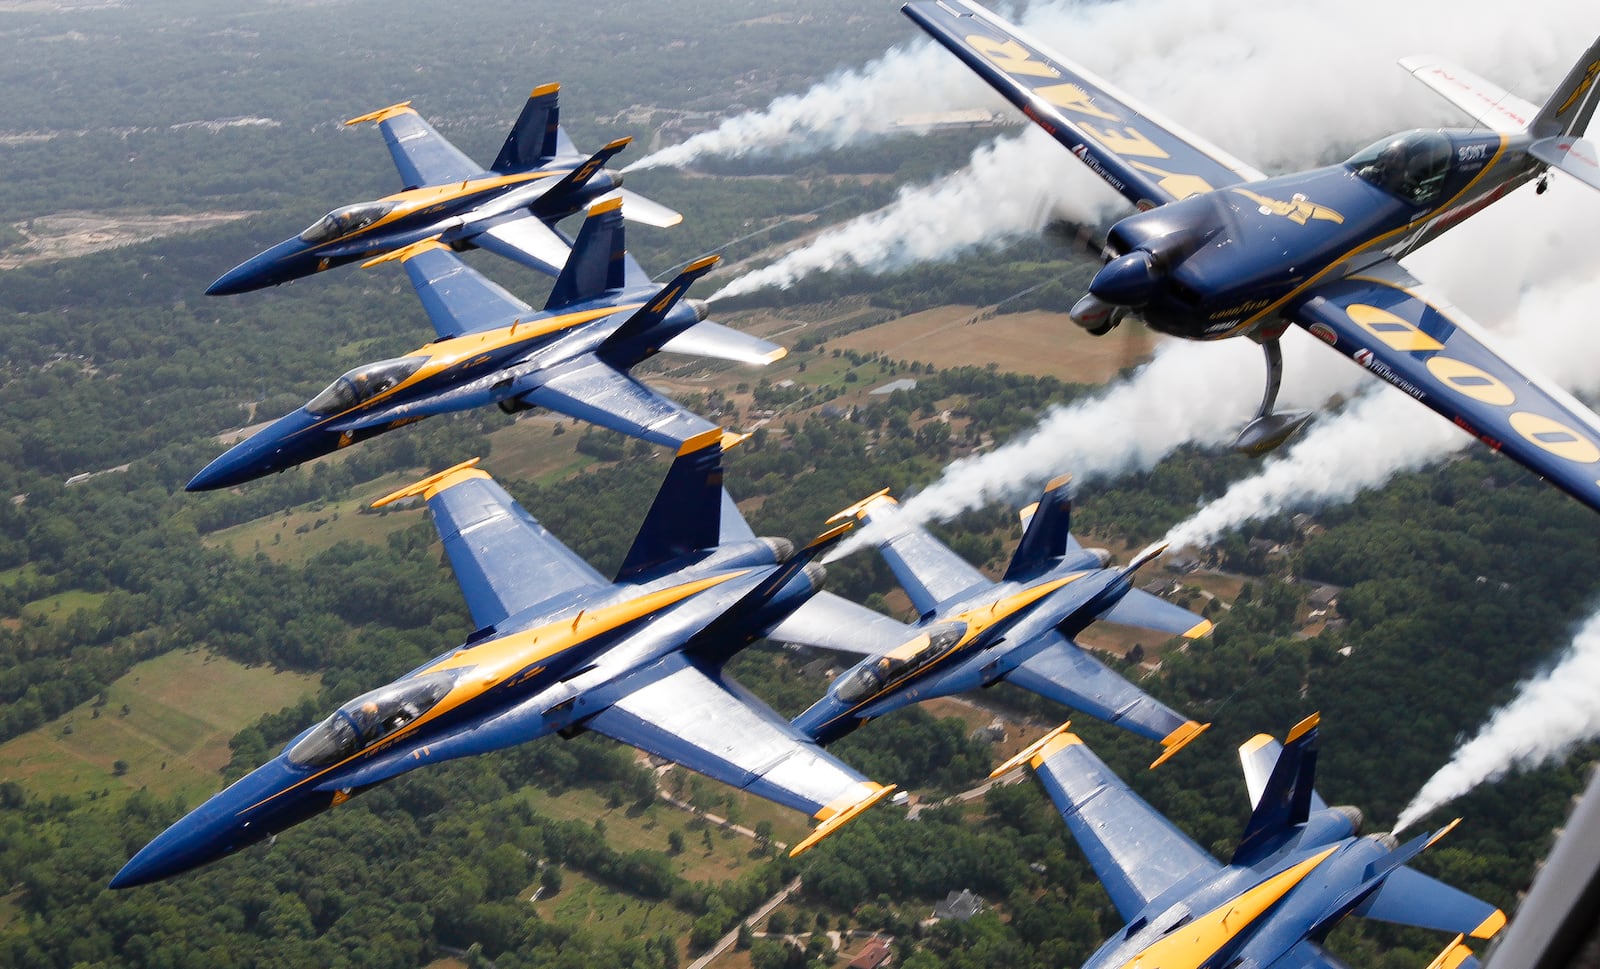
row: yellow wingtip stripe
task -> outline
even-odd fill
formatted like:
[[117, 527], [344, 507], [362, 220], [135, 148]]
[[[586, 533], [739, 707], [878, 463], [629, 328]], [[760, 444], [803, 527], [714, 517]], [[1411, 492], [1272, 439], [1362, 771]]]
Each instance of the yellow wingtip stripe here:
[[1320, 713], [1313, 713], [1297, 724], [1291, 729], [1285, 741], [1286, 744], [1294, 742], [1319, 725], [1320, 721]]
[[434, 489], [433, 494], [447, 486], [445, 480], [454, 477], [448, 484], [457, 483], [467, 477], [490, 477], [486, 472], [474, 470], [481, 461], [481, 457], [474, 457], [456, 465], [428, 476], [412, 484], [385, 495], [372, 503], [371, 507], [378, 508], [386, 506], [402, 499]]
[[887, 487], [849, 506], [827, 519], [829, 523], [846, 518], [861, 518], [875, 503], [886, 502], [890, 504], [899, 504], [889, 494], [890, 489]]
[[1457, 934], [1452, 940], [1429, 965], [1427, 969], [1455, 969], [1465, 962], [1472, 954], [1470, 948], [1465, 945], [1463, 935]]
[[700, 451], [715, 445], [720, 445], [726, 432], [723, 428], [718, 427], [696, 434], [683, 441], [676, 454], [680, 457]]
[[771, 364], [786, 357], [789, 352], [787, 348], [781, 347], [777, 347], [766, 355], [765, 360], [765, 364]]
[[1507, 923], [1507, 918], [1501, 910], [1497, 909], [1470, 933], [1471, 937], [1478, 939], [1492, 939]]
[[721, 449], [725, 452], [738, 445], [751, 437], [751, 433], [741, 433], [724, 430], [721, 436], [720, 441]]
[[392, 261], [399, 261], [403, 262], [426, 251], [434, 249], [449, 250], [449, 247], [440, 242], [438, 236], [433, 236], [383, 254], [365, 261], [360, 266], [364, 269], [369, 268]]
[[1210, 723], [1202, 724], [1191, 720], [1175, 729], [1161, 741], [1164, 751], [1150, 764], [1150, 769], [1154, 769], [1169, 759], [1211, 727]]
[[1037, 752], [1053, 739], [1066, 733], [1071, 725], [1070, 720], [1056, 727], [995, 768], [989, 775], [990, 779], [995, 779], [1009, 772], [1028, 760]]
[[1203, 637], [1209, 634], [1214, 628], [1214, 624], [1209, 620], [1203, 620], [1183, 633], [1182, 636], [1189, 639], [1195, 639]]
[[811, 848], [867, 809], [887, 796], [896, 789], [896, 785], [881, 786], [873, 782], [866, 782], [871, 789], [867, 795], [841, 807], [835, 802], [824, 807], [813, 816], [820, 822], [813, 832], [791, 849], [788, 856], [795, 857]]
[[406, 100], [348, 120], [343, 123], [348, 127], [369, 121], [380, 122], [401, 113], [415, 113], [410, 107], [412, 101]]
[[559, 82], [552, 82], [537, 86], [530, 92], [530, 98], [535, 98], [557, 93], [560, 88]]
[[1434, 834], [1424, 846], [1424, 850], [1433, 846], [1454, 830], [1461, 822], [1463, 818], [1457, 817], [1444, 827]]
[[855, 525], [855, 521], [846, 521], [819, 534], [808, 544], [808, 548], [823, 544], [853, 529]]

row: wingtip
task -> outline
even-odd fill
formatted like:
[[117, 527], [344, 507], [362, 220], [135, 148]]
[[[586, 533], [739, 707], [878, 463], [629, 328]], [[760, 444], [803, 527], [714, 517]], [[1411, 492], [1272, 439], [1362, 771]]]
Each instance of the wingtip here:
[[1463, 818], [1457, 817], [1433, 834], [1428, 840], [1424, 846], [1424, 850], [1433, 846], [1454, 830], [1461, 822]]
[[1203, 620], [1181, 634], [1184, 638], [1191, 639], [1196, 639], [1201, 638], [1209, 634], [1215, 628], [1213, 623], [1209, 620]]
[[385, 495], [372, 503], [371, 507], [380, 508], [414, 495], [423, 494], [425, 499], [430, 499], [439, 492], [470, 478], [489, 478], [489, 473], [476, 469], [482, 457], [473, 457], [454, 466], [428, 476], [412, 484]]
[[888, 494], [891, 489], [887, 487], [843, 509], [829, 518], [828, 522], [832, 522], [847, 518], [863, 519], [874, 505], [886, 502], [892, 505], [899, 503]]
[[897, 785], [882, 786], [872, 782], [867, 782], [871, 790], [863, 797], [842, 806], [831, 804], [822, 808], [813, 816], [820, 822], [810, 835], [790, 849], [789, 857], [795, 857], [809, 850], [870, 807], [883, 799], [896, 790]]
[[[989, 775], [989, 779], [996, 779], [1025, 763], [1032, 761], [1035, 765], [1050, 755], [1043, 750], [1059, 739], [1071, 737], [1073, 741], [1081, 742], [1076, 736], [1068, 733], [1071, 725], [1070, 720], [1056, 727], [1037, 740], [1030, 744], [997, 767]], [[1050, 753], [1069, 743], [1063, 743], [1053, 748]], [[1039, 760], [1033, 759], [1039, 754]]]
[[1212, 726], [1209, 722], [1203, 724], [1190, 720], [1172, 731], [1169, 735], [1162, 740], [1163, 752], [1149, 765], [1152, 770], [1164, 763], [1197, 738]]
[[415, 113], [410, 107], [412, 100], [406, 100], [351, 119], [344, 122], [347, 127], [363, 123], [368, 121], [381, 122], [400, 113]]
[[1487, 940], [1491, 939], [1505, 927], [1508, 921], [1503, 911], [1497, 908], [1494, 912], [1475, 928], [1470, 934], [1471, 938]]

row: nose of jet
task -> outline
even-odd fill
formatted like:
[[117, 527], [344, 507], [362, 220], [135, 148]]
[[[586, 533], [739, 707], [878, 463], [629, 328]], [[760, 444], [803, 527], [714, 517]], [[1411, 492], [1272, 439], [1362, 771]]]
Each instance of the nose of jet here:
[[146, 884], [165, 879], [213, 861], [248, 843], [241, 838], [245, 831], [238, 827], [231, 816], [212, 813], [203, 807], [173, 824], [133, 856], [108, 884], [111, 889], [121, 889]]
[[264, 288], [307, 275], [315, 271], [317, 263], [308, 253], [308, 247], [297, 238], [291, 238], [272, 247], [235, 267], [217, 279], [206, 291], [207, 295], [232, 295]]
[[213, 282], [206, 291], [206, 295], [217, 296], [240, 294], [259, 287], [259, 274], [254, 259], [233, 268]]
[[336, 446], [334, 435], [302, 434], [315, 420], [302, 408], [280, 419], [216, 458], [204, 468], [185, 486], [185, 490], [192, 492], [231, 487], [295, 465], [333, 450]]

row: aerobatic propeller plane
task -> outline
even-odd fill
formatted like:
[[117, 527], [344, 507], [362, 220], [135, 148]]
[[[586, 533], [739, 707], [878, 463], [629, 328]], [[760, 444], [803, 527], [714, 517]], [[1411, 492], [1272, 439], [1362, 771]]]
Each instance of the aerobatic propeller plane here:
[[1560, 388], [1516, 369], [1497, 352], [1481, 328], [1407, 271], [1398, 260], [1519, 186], [1536, 179], [1542, 192], [1552, 167], [1600, 190], [1597, 146], [1581, 138], [1600, 99], [1600, 40], [1588, 49], [1543, 106], [1535, 106], [1458, 67], [1427, 58], [1404, 58], [1402, 66], [1476, 120], [1472, 129], [1416, 130], [1386, 136], [1341, 164], [1271, 178], [1191, 134], [970, 0], [921, 0], [903, 6], [905, 13], [1140, 210], [1113, 225], [1103, 247], [1104, 264], [1070, 314], [1077, 324], [1102, 335], [1131, 313], [1161, 333], [1195, 341], [1249, 336], [1265, 350], [1268, 375], [1261, 407], [1234, 445], [1256, 454], [1280, 445], [1311, 417], [1306, 412], [1274, 412], [1282, 367], [1279, 339], [1290, 323], [1299, 325], [1349, 358], [1593, 508], [1600, 511], [1600, 418]]
[[829, 744], [869, 720], [917, 702], [1006, 682], [1085, 712], [1163, 745], [1155, 767], [1198, 736], [1206, 727], [1174, 712], [1111, 670], [1072, 639], [1098, 618], [1194, 639], [1211, 631], [1210, 621], [1130, 585], [1135, 572], [1164, 549], [1160, 544], [1144, 551], [1123, 568], [1106, 568], [1107, 552], [1083, 548], [1071, 534], [1068, 477], [1050, 482], [1037, 503], [1023, 510], [1024, 534], [1001, 581], [994, 582], [919, 527], [905, 527], [895, 501], [883, 491], [843, 511], [832, 520], [861, 519], [879, 533], [878, 548], [921, 617], [913, 627], [825, 593], [811, 604], [814, 611], [832, 609], [836, 621], [824, 627], [781, 624], [769, 635], [781, 641], [868, 654], [833, 682], [826, 695], [792, 721], [821, 744]]
[[504, 748], [553, 733], [596, 732], [815, 817], [819, 826], [790, 852], [802, 852], [891, 791], [837, 761], [722, 673], [728, 658], [786, 617], [794, 624], [824, 577], [816, 558], [849, 528], [835, 527], [798, 552], [784, 539], [757, 538], [723, 489], [721, 454], [732, 439], [717, 428], [683, 445], [614, 580], [607, 580], [555, 538], [471, 460], [378, 500], [380, 506], [419, 494], [426, 500], [477, 629], [465, 642], [391, 683], [357, 697], [290, 741], [279, 756], [238, 781], [171, 826], [135, 855], [110, 883], [116, 889], [163, 879], [238, 851], [341, 803], [356, 793], [427, 764]]
[[336, 207], [299, 234], [245, 261], [216, 280], [206, 292], [211, 295], [230, 295], [276, 285], [434, 237], [457, 249], [480, 247], [552, 275], [563, 265], [570, 241], [553, 227], [607, 193], [618, 192], [627, 202], [630, 219], [664, 227], [680, 223], [681, 214], [621, 187], [622, 176], [603, 167], [630, 142], [627, 138], [615, 140], [592, 155], [580, 154], [558, 121], [558, 83], [535, 88], [492, 165], [486, 170], [460, 152], [405, 102], [346, 121], [347, 125], [377, 121], [404, 184], [403, 191], [377, 200]]
[[1026, 762], [1032, 766], [1121, 916], [1128, 922], [1084, 964], [1084, 969], [1148, 966], [1166, 969], [1237, 966], [1277, 969], [1341, 969], [1342, 965], [1324, 950], [1320, 942], [1348, 914], [1456, 934], [1430, 969], [1459, 969], [1478, 965], [1465, 940], [1491, 940], [1506, 923], [1505, 915], [1493, 906], [1406, 866], [1412, 859], [1443, 837], [1456, 823], [1402, 845], [1390, 834], [1357, 836], [1362, 817], [1357, 807], [1327, 806], [1313, 788], [1319, 720], [1315, 714], [1292, 728], [1284, 744], [1259, 734], [1239, 748], [1253, 811], [1230, 862], [1221, 864], [1134, 793], [1064, 724], [994, 771], [995, 778]]
[[474, 270], [441, 243], [427, 239], [373, 261], [400, 260], [438, 334], [436, 339], [406, 356], [369, 363], [348, 371], [307, 403], [216, 458], [186, 486], [191, 491], [228, 487], [282, 470], [433, 415], [496, 404], [507, 413], [539, 406], [673, 448], [716, 426], [628, 375], [628, 369], [661, 350], [764, 365], [785, 355], [784, 348], [706, 319], [704, 303], [681, 299], [691, 283], [714, 266], [717, 256], [696, 260], [665, 286], [656, 285], [626, 250], [620, 200], [608, 199], [593, 205], [543, 310], [538, 312]]

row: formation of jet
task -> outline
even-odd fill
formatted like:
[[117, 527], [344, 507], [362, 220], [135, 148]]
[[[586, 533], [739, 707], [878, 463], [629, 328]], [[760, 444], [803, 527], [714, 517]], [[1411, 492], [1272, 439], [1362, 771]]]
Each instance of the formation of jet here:
[[1211, 622], [1131, 585], [1134, 572], [1165, 549], [1159, 545], [1145, 550], [1124, 568], [1106, 568], [1107, 552], [1083, 548], [1070, 533], [1071, 497], [1065, 475], [1049, 483], [1038, 501], [1021, 512], [1025, 532], [1001, 581], [993, 581], [919, 527], [903, 525], [896, 501], [883, 491], [841, 512], [834, 520], [861, 519], [879, 534], [878, 547], [921, 618], [911, 627], [826, 594], [815, 605], [835, 612], [824, 637], [815, 637], [815, 623], [804, 628], [780, 624], [770, 635], [782, 641], [868, 654], [834, 681], [825, 695], [792, 722], [807, 735], [826, 745], [874, 718], [923, 700], [956, 694], [1006, 681], [1163, 744], [1156, 766], [1198, 736], [1207, 727], [1174, 712], [1101, 663], [1072, 639], [1099, 618], [1193, 639], [1209, 633]]
[[803, 851], [891, 791], [842, 764], [727, 677], [721, 669], [731, 656], [785, 618], [804, 626], [806, 619], [792, 616], [817, 590], [825, 573], [813, 560], [849, 529], [837, 526], [798, 552], [787, 540], [756, 537], [722, 486], [721, 452], [735, 440], [716, 428], [682, 447], [615, 578], [609, 581], [556, 539], [471, 460], [380, 499], [379, 506], [420, 494], [426, 501], [477, 629], [466, 641], [395, 681], [355, 698], [292, 740], [280, 754], [182, 818], [135, 855], [110, 883], [117, 889], [163, 879], [236, 852], [339, 804], [370, 787], [427, 764], [504, 748], [553, 733], [594, 731], [815, 817], [819, 827], [790, 853]]
[[716, 426], [631, 377], [627, 370], [660, 350], [764, 364], [786, 355], [781, 347], [705, 319], [704, 304], [682, 299], [689, 286], [717, 262], [714, 256], [695, 261], [664, 287], [654, 283], [626, 250], [621, 199], [607, 199], [592, 207], [542, 311], [537, 311], [473, 269], [436, 239], [423, 240], [376, 260], [400, 260], [435, 328], [437, 338], [405, 356], [364, 364], [345, 373], [307, 403], [216, 458], [186, 485], [192, 491], [228, 487], [282, 470], [433, 415], [496, 404], [508, 412], [539, 406], [673, 448]]
[[679, 213], [622, 188], [622, 176], [603, 167], [630, 142], [627, 138], [615, 140], [592, 155], [582, 155], [559, 124], [558, 83], [534, 89], [491, 167], [484, 169], [461, 152], [404, 102], [346, 121], [347, 125], [377, 121], [404, 184], [403, 191], [380, 199], [336, 207], [294, 238], [283, 241], [228, 271], [206, 290], [210, 295], [229, 295], [273, 286], [434, 237], [456, 249], [480, 247], [552, 275], [564, 264], [569, 241], [553, 226], [609, 193], [618, 192], [628, 201], [628, 218], [664, 227], [681, 222]]
[[1239, 747], [1253, 812], [1230, 862], [1221, 864], [1130, 790], [1065, 724], [996, 770], [996, 777], [1027, 761], [1033, 768], [1126, 923], [1084, 964], [1084, 968], [1242, 966], [1306, 969], [1341, 969], [1320, 942], [1348, 914], [1456, 934], [1430, 969], [1459, 969], [1478, 965], [1465, 940], [1491, 940], [1506, 923], [1505, 915], [1493, 906], [1406, 866], [1455, 825], [1401, 845], [1389, 834], [1358, 836], [1362, 813], [1354, 807], [1328, 807], [1313, 788], [1319, 720], [1315, 714], [1294, 727], [1283, 744], [1260, 734]]
[[1533, 105], [1462, 69], [1419, 57], [1400, 62], [1412, 74], [1475, 118], [1475, 129], [1418, 130], [1387, 136], [1338, 165], [1272, 178], [1179, 128], [1080, 66], [1052, 52], [971, 0], [918, 0], [903, 11], [1140, 210], [1112, 226], [1103, 248], [1106, 262], [1070, 315], [1076, 323], [1100, 335], [1131, 313], [1159, 332], [1195, 341], [1247, 336], [1264, 347], [1268, 370], [1266, 393], [1256, 417], [1239, 433], [1235, 447], [1256, 454], [1280, 445], [1311, 417], [1305, 412], [1273, 412], [1281, 376], [1280, 335], [1297, 324], [1351, 359], [1591, 507], [1600, 510], [1600, 419], [1563, 390], [1507, 363], [1480, 327], [1410, 274], [1398, 260], [1519, 186], [1537, 178], [1541, 191], [1552, 167], [1600, 189], [1600, 152], [1581, 138], [1600, 99], [1600, 40], [1588, 49], [1543, 106]]

